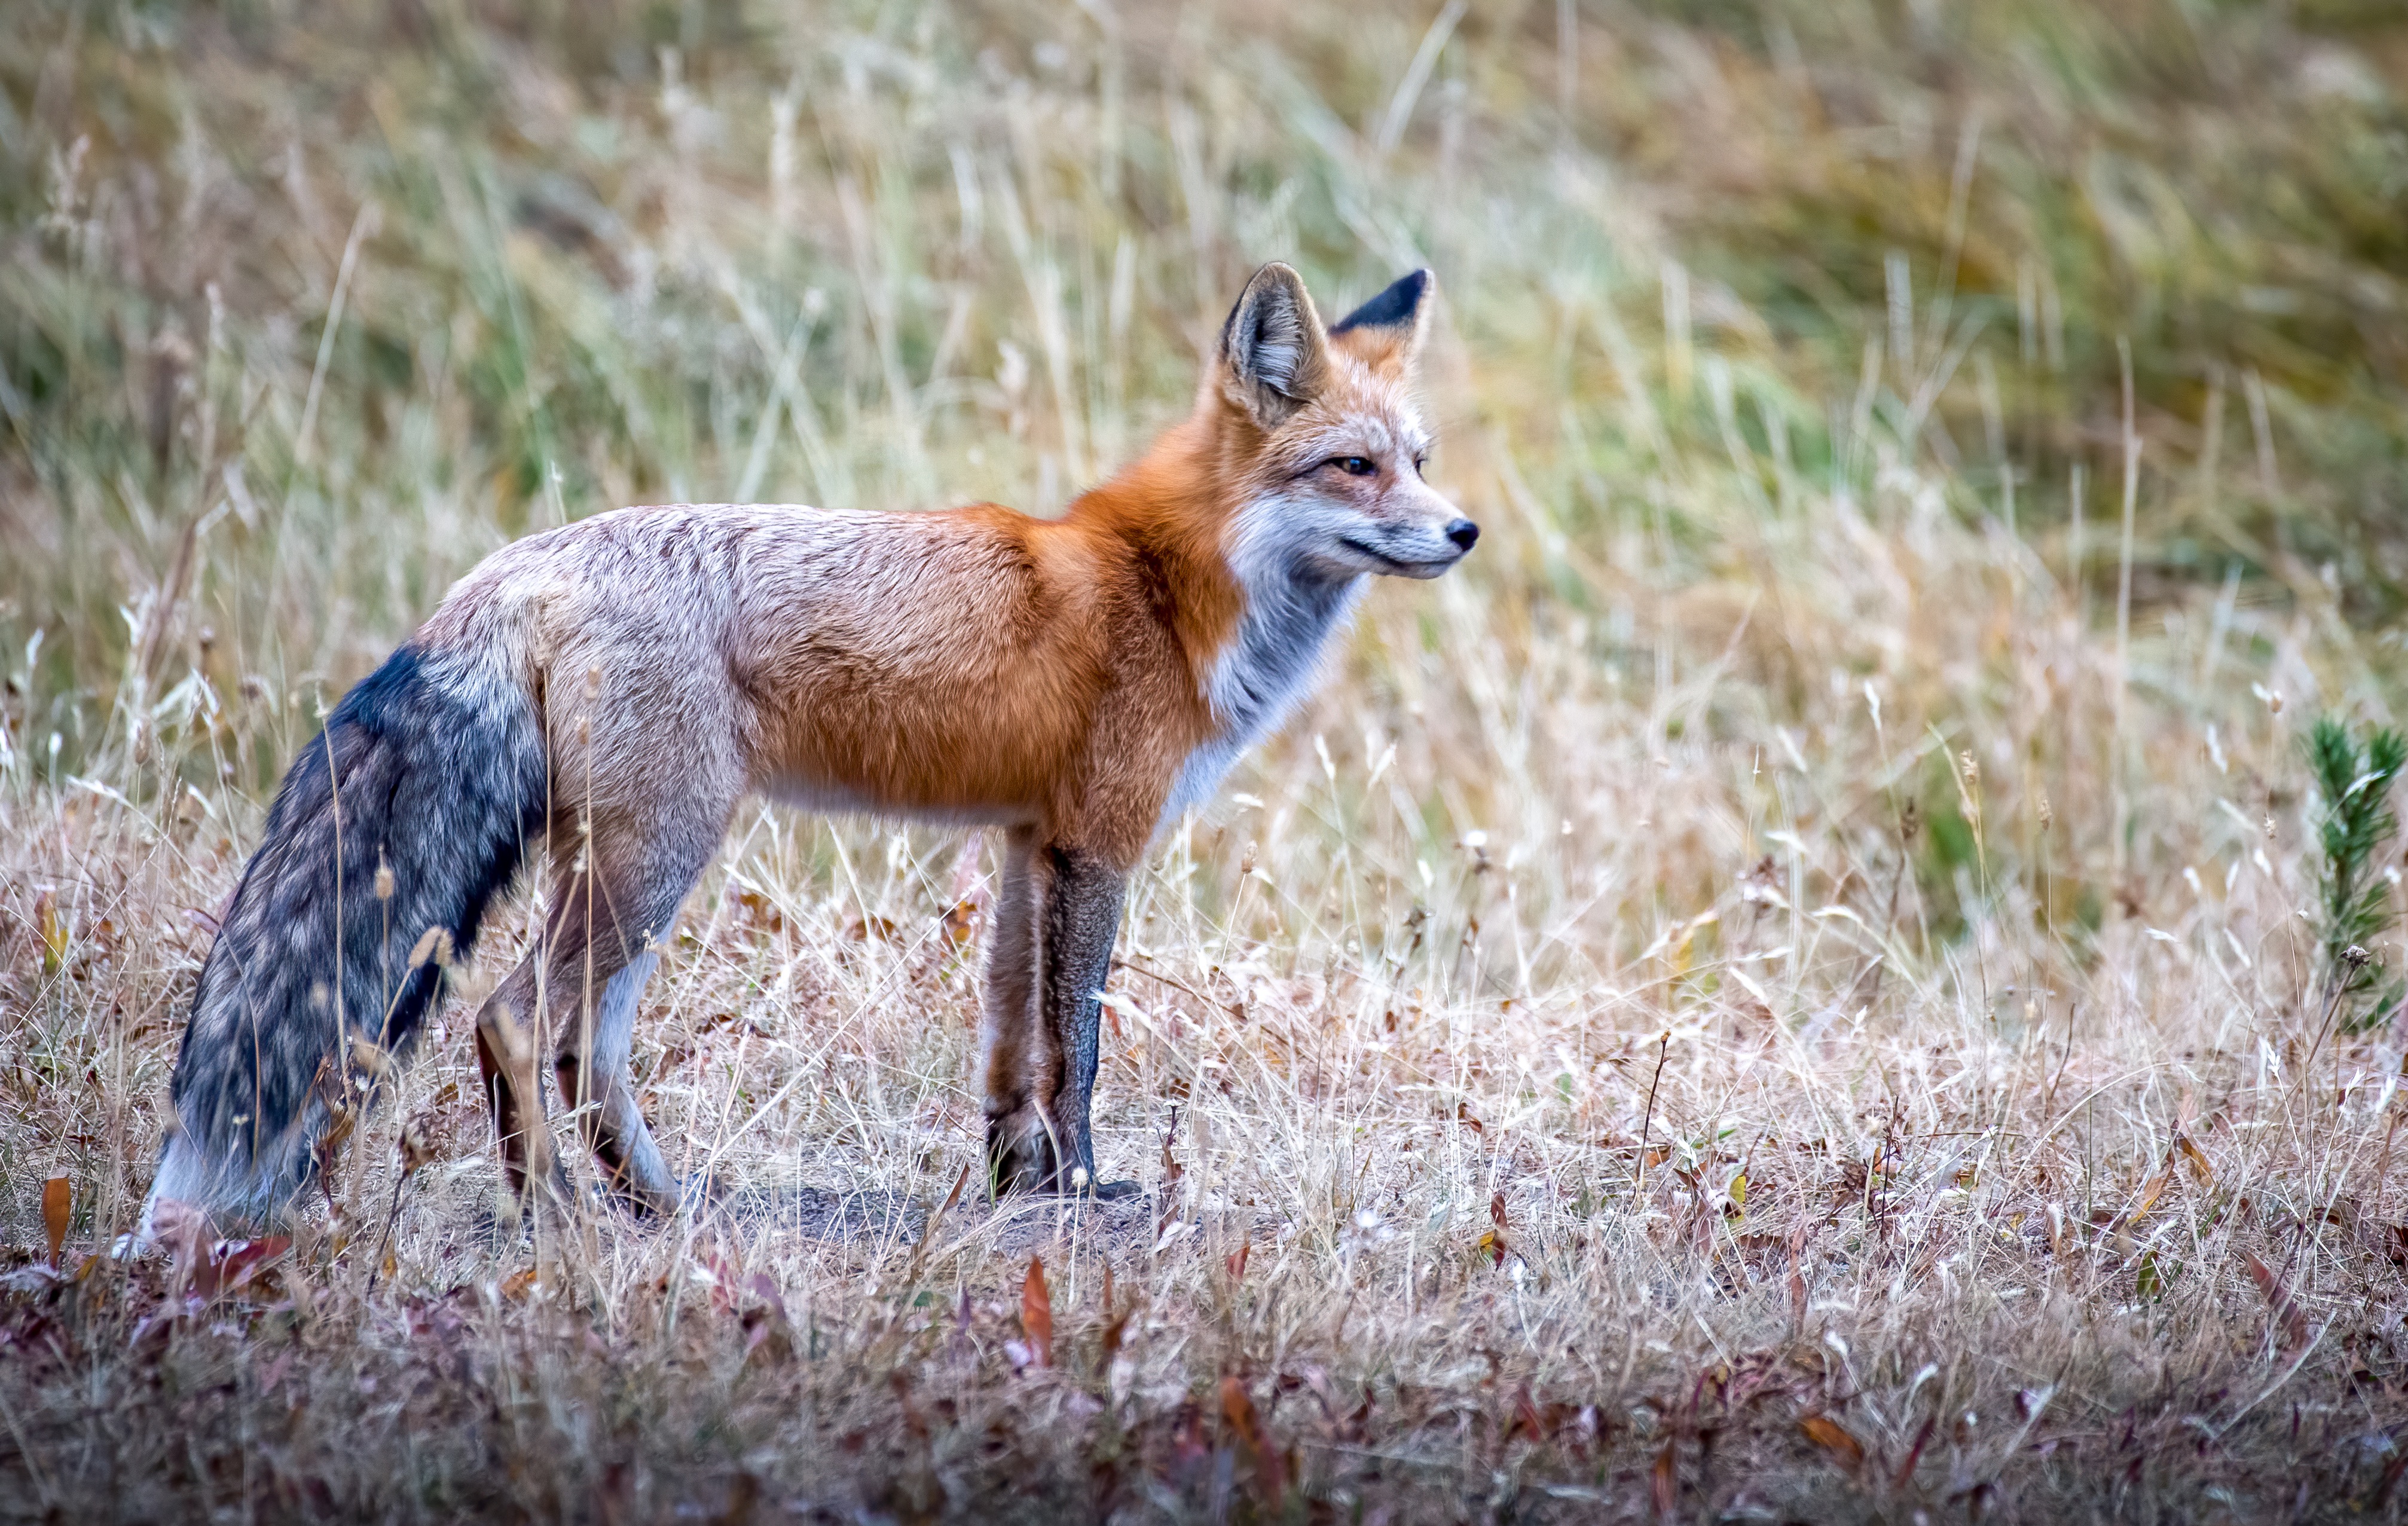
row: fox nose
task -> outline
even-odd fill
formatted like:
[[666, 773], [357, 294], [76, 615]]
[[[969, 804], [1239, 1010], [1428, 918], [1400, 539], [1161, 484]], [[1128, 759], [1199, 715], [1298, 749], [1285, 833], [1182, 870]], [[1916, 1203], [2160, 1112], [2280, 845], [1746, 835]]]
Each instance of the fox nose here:
[[1480, 534], [1478, 525], [1468, 519], [1458, 517], [1445, 528], [1445, 535], [1450, 541], [1463, 551], [1468, 551], [1473, 547]]

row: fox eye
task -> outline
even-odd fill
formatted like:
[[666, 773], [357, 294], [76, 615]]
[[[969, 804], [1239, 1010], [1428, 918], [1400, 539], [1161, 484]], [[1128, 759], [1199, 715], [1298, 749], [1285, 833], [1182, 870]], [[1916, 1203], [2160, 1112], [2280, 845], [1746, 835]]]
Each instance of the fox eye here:
[[1335, 465], [1350, 475], [1360, 477], [1373, 475], [1377, 469], [1375, 464], [1368, 458], [1357, 455], [1332, 458], [1328, 464]]

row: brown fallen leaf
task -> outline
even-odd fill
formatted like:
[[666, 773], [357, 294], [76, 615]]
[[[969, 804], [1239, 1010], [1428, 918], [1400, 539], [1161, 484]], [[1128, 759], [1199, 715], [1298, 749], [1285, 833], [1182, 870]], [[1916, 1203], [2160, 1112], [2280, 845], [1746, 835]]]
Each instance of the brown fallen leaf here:
[[1252, 1400], [1243, 1383], [1235, 1376], [1224, 1376], [1220, 1385], [1220, 1397], [1224, 1417], [1234, 1434], [1253, 1459], [1257, 1496], [1263, 1504], [1277, 1505], [1286, 1495], [1285, 1458], [1265, 1432]]
[[1230, 1279], [1234, 1283], [1241, 1280], [1249, 1263], [1251, 1253], [1251, 1236], [1240, 1245], [1238, 1250], [1226, 1258], [1226, 1264]]
[[2291, 1292], [2277, 1274], [2253, 1253], [2244, 1252], [2244, 1265], [2269, 1305], [2271, 1320], [2282, 1333], [2284, 1349], [2287, 1352], [2296, 1350], [2306, 1344], [2310, 1334], [2307, 1319]]
[[2214, 1178], [2214, 1169], [2203, 1152], [2186, 1134], [2176, 1133], [2173, 1147], [2181, 1156], [2198, 1186], [2203, 1191], [2213, 1189]]
[[2143, 1187], [2141, 1196], [2129, 1213], [2127, 1222], [2136, 1223], [2148, 1213], [2171, 1183], [2172, 1177], [2172, 1164], [2171, 1151], [2167, 1163], [2152, 1176]]
[[1864, 1448], [1845, 1428], [1827, 1416], [1813, 1415], [1800, 1419], [1799, 1428], [1808, 1439], [1829, 1453], [1833, 1459], [1851, 1470], [1860, 1467], [1865, 1458]]
[[1021, 1315], [1024, 1331], [1027, 1338], [1033, 1366], [1051, 1367], [1054, 1363], [1053, 1344], [1054, 1325], [1049, 1289], [1044, 1275], [1041, 1258], [1033, 1257], [1024, 1282]]
[[1110, 1313], [1101, 1335], [1101, 1353], [1103, 1364], [1109, 1366], [1125, 1343], [1129, 1323], [1139, 1305], [1139, 1300], [1133, 1295], [1126, 1306]]
[[62, 1248], [69, 1225], [72, 1204], [72, 1192], [68, 1178], [62, 1176], [50, 1178], [44, 1184], [42, 1194], [42, 1210], [48, 1243], [48, 1258], [53, 1266], [58, 1265]]
[[1656, 1515], [1659, 1519], [1668, 1520], [1672, 1519], [1678, 1504], [1678, 1484], [1674, 1440], [1668, 1439], [1657, 1453], [1651, 1470], [1651, 1495]]
[[1257, 1412], [1242, 1382], [1236, 1376], [1224, 1376], [1219, 1386], [1219, 1395], [1224, 1417], [1238, 1439], [1250, 1448], [1257, 1447], [1261, 1440]]

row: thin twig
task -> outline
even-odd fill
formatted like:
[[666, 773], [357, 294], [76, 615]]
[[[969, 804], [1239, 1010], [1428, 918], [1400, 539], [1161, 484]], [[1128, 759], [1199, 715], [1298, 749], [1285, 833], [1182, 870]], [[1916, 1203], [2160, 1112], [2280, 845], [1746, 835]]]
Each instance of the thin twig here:
[[1659, 1059], [1651, 1084], [1642, 1122], [1642, 1131], [1639, 1149], [1637, 1175], [1634, 1179], [1634, 1198], [1643, 1191], [1647, 1161], [1647, 1149], [1653, 1112], [1662, 1070], [1668, 1056], [1670, 1032], [1668, 1028], [1659, 1041]]

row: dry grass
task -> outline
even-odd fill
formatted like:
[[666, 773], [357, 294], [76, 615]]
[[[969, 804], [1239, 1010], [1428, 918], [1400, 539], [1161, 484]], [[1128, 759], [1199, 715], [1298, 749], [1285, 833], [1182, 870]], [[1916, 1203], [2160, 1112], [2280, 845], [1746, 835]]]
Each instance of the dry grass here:
[[[710, 6], [506, 25], [444, 6], [362, 15], [29, 13], [0, 73], [7, 749], [0, 770], [0, 1222], [14, 1259], [0, 1306], [1, 1513], [83, 1518], [1460, 1519], [2293, 1519], [2394, 1512], [2408, 1448], [2397, 1034], [2343, 1032], [2320, 1004], [2304, 714], [2395, 717], [2400, 690], [2398, 227], [2402, 34], [2377, 15], [2024, 3], [1960, 18], [1765, 5], [1670, 18], [1607, 5], [1406, 14], [911, 7], [777, 22]], [[493, 1228], [494, 1172], [464, 1032], [437, 1033], [268, 1270], [211, 1300], [174, 1296], [165, 1265], [96, 1259], [146, 1187], [182, 1005], [273, 779], [319, 712], [485, 550], [529, 525], [636, 498], [1059, 502], [1182, 404], [1192, 353], [1244, 267], [1281, 254], [1342, 298], [1426, 257], [1446, 285], [1438, 474], [1489, 531], [1462, 576], [1377, 592], [1323, 697], [1154, 855], [1131, 901], [1097, 1102], [1100, 1158], [1153, 1192], [1132, 1208], [944, 1200], [979, 1145], [971, 1065], [981, 849], [947, 835], [748, 817], [651, 991], [636, 1062], [668, 1148], [735, 1188], [730, 1211], [657, 1230], [600, 1214], [537, 1245]], [[50, 1177], [70, 1183], [64, 1286], [37, 1268]], [[512, 958], [535, 912], [518, 906], [489, 938], [468, 995]], [[399, 1181], [404, 1123], [430, 1158]]]

